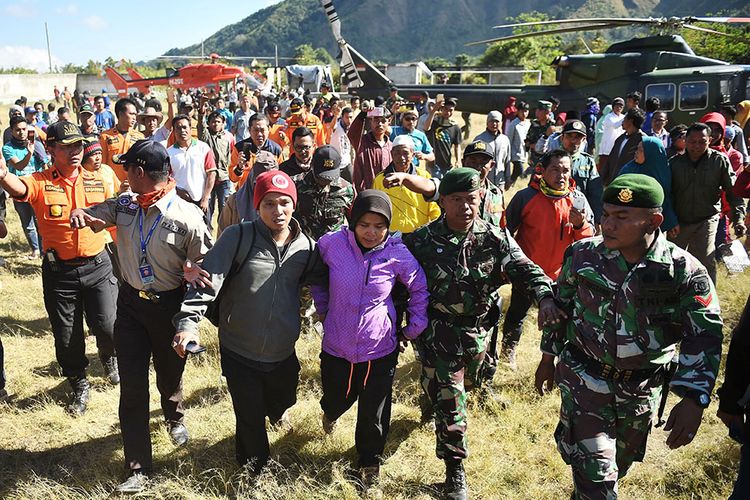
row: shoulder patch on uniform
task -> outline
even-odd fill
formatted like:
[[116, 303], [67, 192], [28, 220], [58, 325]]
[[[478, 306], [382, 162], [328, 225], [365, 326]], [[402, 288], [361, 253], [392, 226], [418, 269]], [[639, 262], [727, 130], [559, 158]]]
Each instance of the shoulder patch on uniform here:
[[703, 296], [707, 295], [710, 291], [710, 281], [709, 283], [710, 277], [703, 275], [695, 278], [692, 283], [694, 291], [696, 295]]

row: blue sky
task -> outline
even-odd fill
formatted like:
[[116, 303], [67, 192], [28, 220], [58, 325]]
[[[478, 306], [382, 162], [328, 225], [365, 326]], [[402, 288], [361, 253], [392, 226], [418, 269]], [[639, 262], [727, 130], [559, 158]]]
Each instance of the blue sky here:
[[107, 57], [131, 59], [135, 61], [150, 59], [172, 48], [188, 46], [210, 36], [224, 26], [238, 21], [257, 11], [281, 0], [251, 0], [247, 2], [220, 2], [185, 0], [181, 2], [145, 0], [63, 0], [54, 2], [49, 0], [0, 0], [0, 67], [22, 66], [44, 71], [48, 68], [44, 21], [49, 27], [53, 65], [62, 65], [69, 62], [83, 65], [90, 59], [102, 61]]

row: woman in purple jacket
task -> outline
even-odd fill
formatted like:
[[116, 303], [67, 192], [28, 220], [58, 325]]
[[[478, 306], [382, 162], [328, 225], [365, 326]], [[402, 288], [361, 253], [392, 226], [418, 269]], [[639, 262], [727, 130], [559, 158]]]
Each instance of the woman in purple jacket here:
[[402, 330], [407, 340], [414, 340], [427, 326], [426, 312], [428, 296], [425, 274], [416, 260], [399, 238], [388, 234], [392, 212], [390, 199], [382, 191], [366, 190], [358, 194], [352, 208], [349, 227], [344, 226], [339, 231], [326, 234], [317, 242], [321, 257], [329, 267], [329, 287], [313, 286], [312, 291], [316, 309], [324, 326], [321, 360], [323, 427], [326, 433], [332, 432], [337, 419], [359, 399], [355, 440], [362, 480], [368, 485], [379, 476], [379, 466], [390, 424], [392, 385], [399, 352], [395, 321], [396, 315], [391, 293], [397, 282], [401, 283], [409, 290], [408, 323]]

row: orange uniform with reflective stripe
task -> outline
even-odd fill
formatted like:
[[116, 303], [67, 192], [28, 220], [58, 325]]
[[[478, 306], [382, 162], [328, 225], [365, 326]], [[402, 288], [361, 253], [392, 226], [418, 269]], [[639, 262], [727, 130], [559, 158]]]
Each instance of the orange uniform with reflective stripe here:
[[101, 175], [97, 172], [90, 172], [80, 167], [78, 176], [74, 179], [64, 178], [54, 166], [47, 170], [18, 178], [27, 186], [26, 196], [17, 200], [31, 203], [36, 215], [38, 227], [46, 249], [51, 248], [55, 250], [59, 259], [65, 260], [98, 255], [105, 247], [105, 232], [94, 233], [90, 228], [74, 229], [70, 227], [70, 212], [76, 208], [85, 208], [105, 201], [105, 186]]
[[277, 123], [273, 125], [270, 125], [269, 130], [268, 138], [280, 145], [285, 152], [289, 154], [290, 143], [285, 131], [286, 123]]
[[145, 138], [140, 131], [133, 129], [129, 130], [125, 135], [121, 134], [117, 128], [115, 127], [101, 133], [99, 138], [102, 148], [102, 163], [111, 166], [120, 181], [127, 180], [127, 175], [122, 165], [116, 164], [113, 161], [114, 155], [123, 154], [128, 151], [133, 144], [137, 141]]
[[324, 126], [319, 118], [316, 115], [301, 113], [293, 114], [286, 120], [287, 127], [286, 132], [288, 144], [292, 144], [292, 134], [298, 127], [305, 126], [311, 130], [315, 139], [315, 142], [318, 147], [322, 146], [326, 144], [326, 134]]

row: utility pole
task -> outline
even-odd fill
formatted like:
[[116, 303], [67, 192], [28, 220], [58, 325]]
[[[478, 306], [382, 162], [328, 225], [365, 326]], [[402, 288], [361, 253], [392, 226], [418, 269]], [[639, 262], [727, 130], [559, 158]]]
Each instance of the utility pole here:
[[50, 45], [50, 41], [47, 22], [45, 20], [45, 28], [46, 38], [48, 57], [49, 68], [49, 72], [52, 73], [53, 69], [52, 70], [51, 52]]

